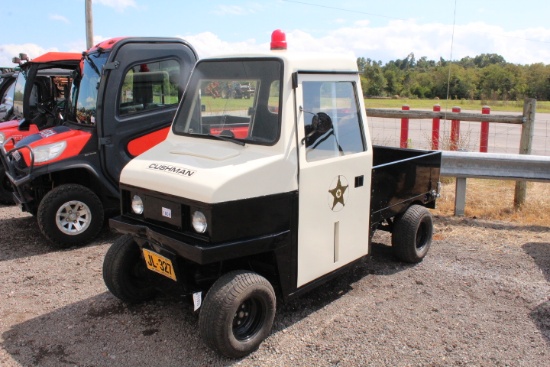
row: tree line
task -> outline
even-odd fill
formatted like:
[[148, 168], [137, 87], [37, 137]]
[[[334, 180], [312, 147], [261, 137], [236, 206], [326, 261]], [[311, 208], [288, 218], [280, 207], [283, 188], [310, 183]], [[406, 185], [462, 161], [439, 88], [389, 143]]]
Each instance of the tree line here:
[[362, 57], [357, 59], [364, 93], [366, 97], [390, 97], [397, 96], [411, 98], [446, 98], [448, 93], [450, 99], [493, 100], [520, 100], [527, 97], [542, 100], [550, 100], [550, 65], [539, 63], [528, 65], [521, 65], [506, 62], [502, 56], [497, 54], [483, 54], [473, 57], [465, 57], [458, 61], [449, 61], [442, 58], [438, 60], [428, 60], [425, 56], [417, 59], [412, 52], [406, 58], [389, 61], [383, 66], [381, 61], [376, 61]]

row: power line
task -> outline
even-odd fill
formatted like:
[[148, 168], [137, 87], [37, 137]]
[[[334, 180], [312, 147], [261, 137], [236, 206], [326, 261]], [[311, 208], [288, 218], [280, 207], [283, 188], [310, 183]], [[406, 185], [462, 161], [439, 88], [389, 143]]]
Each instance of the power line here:
[[[407, 19], [389, 16], [385, 15], [366, 12], [354, 9], [347, 9], [343, 8], [312, 3], [303, 1], [289, 0], [281, 0], [285, 2], [298, 4], [328, 9], [335, 10], [357, 14], [362, 14], [367, 15], [389, 19], [400, 20], [405, 20]], [[530, 42], [550, 44], [550, 41], [539, 40], [520, 37], [503, 34], [499, 34], [491, 32], [486, 33], [497, 37], [512, 38]], [[453, 33], [454, 31], [455, 23], [453, 25]], [[456, 8], [456, 2], [455, 4], [455, 10]], [[455, 22], [455, 20], [452, 21]]]
[[295, 3], [305, 5], [323, 8], [348, 12], [359, 14], [363, 14], [373, 16], [385, 18], [389, 19], [404, 20], [406, 20], [402, 18], [398, 18], [384, 15], [371, 13], [357, 10], [346, 9], [337, 7], [329, 6], [324, 5], [292, 0], [281, 0], [283, 1], [291, 3]]

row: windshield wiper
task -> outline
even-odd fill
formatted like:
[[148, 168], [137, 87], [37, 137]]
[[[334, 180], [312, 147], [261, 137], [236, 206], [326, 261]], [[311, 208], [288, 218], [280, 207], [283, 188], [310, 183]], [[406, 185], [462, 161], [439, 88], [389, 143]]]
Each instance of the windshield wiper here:
[[208, 136], [221, 140], [226, 141], [232, 142], [241, 146], [245, 146], [245, 142], [240, 140], [233, 137], [221, 135], [208, 134]]
[[101, 76], [100, 72], [97, 66], [89, 56], [89, 54], [85, 52], [83, 52], [83, 56], [90, 64], [90, 65], [92, 68], [96, 73], [100, 78]]

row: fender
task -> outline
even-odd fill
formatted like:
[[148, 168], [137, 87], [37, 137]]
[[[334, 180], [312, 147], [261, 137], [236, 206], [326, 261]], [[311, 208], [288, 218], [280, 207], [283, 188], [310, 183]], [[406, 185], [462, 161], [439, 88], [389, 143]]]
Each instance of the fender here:
[[35, 134], [39, 132], [37, 125], [31, 124], [28, 131], [23, 131], [19, 130], [19, 120], [14, 120], [6, 122], [0, 124], [0, 131], [4, 136], [4, 147], [6, 151], [8, 151], [14, 148], [16, 143], [17, 143], [26, 137]]
[[32, 172], [31, 181], [43, 175], [56, 175], [54, 173], [66, 171], [73, 169], [81, 169], [85, 170], [92, 175], [101, 186], [108, 192], [108, 196], [118, 197], [119, 193], [118, 188], [110, 183], [101, 172], [99, 164], [99, 155], [95, 152], [87, 155], [71, 158], [67, 160], [59, 161], [47, 165], [42, 167], [38, 167]]
[[57, 126], [52, 128], [43, 130], [35, 134], [33, 134], [24, 138], [15, 145], [16, 148], [21, 148], [20, 152], [25, 160], [26, 165], [29, 167], [31, 164], [31, 158], [29, 150], [57, 142], [66, 141], [66, 147], [60, 155], [54, 159], [47, 161], [38, 163], [34, 162], [35, 168], [44, 165], [48, 165], [74, 157], [80, 154], [92, 137], [93, 133], [83, 130], [75, 130], [65, 126]]

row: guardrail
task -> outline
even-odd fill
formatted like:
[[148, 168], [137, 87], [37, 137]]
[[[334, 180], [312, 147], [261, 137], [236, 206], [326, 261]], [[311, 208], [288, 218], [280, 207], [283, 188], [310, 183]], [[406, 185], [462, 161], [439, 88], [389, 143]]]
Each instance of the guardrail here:
[[[464, 215], [466, 192], [466, 178], [472, 178], [497, 179], [520, 181], [533, 181], [550, 182], [550, 157], [546, 156], [540, 156], [513, 154], [483, 153], [469, 152], [442, 151], [442, 157], [441, 176], [452, 177], [456, 177], [455, 202], [455, 215], [460, 216]], [[516, 202], [517, 200], [518, 190], [516, 186]]]

